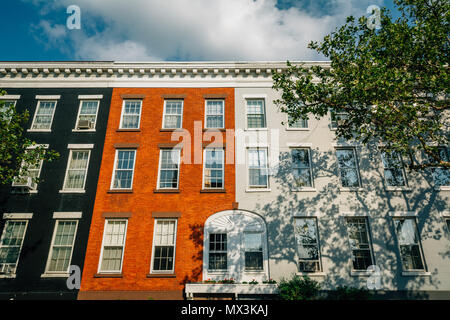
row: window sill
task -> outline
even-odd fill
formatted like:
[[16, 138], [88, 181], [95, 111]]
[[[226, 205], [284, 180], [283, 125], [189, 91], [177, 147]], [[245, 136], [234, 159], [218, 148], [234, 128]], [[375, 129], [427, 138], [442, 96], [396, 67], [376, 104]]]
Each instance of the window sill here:
[[300, 276], [317, 277], [326, 277], [326, 273], [322, 272], [297, 272], [296, 275]]
[[317, 192], [316, 188], [308, 188], [304, 187], [306, 188], [293, 189], [290, 191], [295, 192]]
[[430, 272], [422, 271], [402, 271], [402, 276], [431, 276], [431, 274]]
[[72, 129], [72, 132], [89, 132], [93, 133], [91, 132], [96, 132], [96, 129]]
[[115, 131], [133, 131], [140, 130], [140, 128], [119, 128]]
[[227, 130], [224, 128], [203, 128], [202, 131], [205, 132], [210, 131], [208, 130], [217, 131], [224, 132]]
[[226, 193], [226, 191], [227, 190], [218, 188], [216, 189], [212, 188], [210, 189], [202, 189], [201, 188], [200, 193]]
[[246, 192], [250, 192], [248, 193], [255, 192], [271, 192], [271, 189], [269, 188], [248, 188], [244, 191]]
[[83, 190], [59, 190], [59, 193], [84, 193], [87, 191]]
[[153, 193], [180, 193], [180, 190], [178, 189], [154, 189]]
[[147, 274], [146, 277], [149, 278], [176, 278], [176, 274], [172, 273], [168, 274], [164, 274], [152, 273], [151, 274]]
[[43, 273], [45, 274], [41, 274], [41, 278], [65, 278], [69, 277], [70, 274], [68, 273]]
[[51, 129], [27, 129], [27, 132], [51, 132]]
[[158, 131], [163, 132], [173, 132], [179, 130], [181, 131], [185, 129], [181, 128], [162, 128]]
[[286, 131], [310, 131], [310, 128], [286, 128]]
[[245, 128], [244, 132], [245, 131], [268, 131], [268, 128]]
[[437, 191], [450, 191], [450, 186], [438, 186], [434, 187], [434, 190]]
[[120, 273], [96, 273], [95, 275], [94, 273], [94, 278], [123, 278], [123, 275]]
[[129, 128], [131, 129], [117, 129], [116, 132], [139, 132], [142, 130], [140, 129], [133, 129]]
[[133, 193], [133, 189], [109, 189], [111, 190], [107, 190], [107, 193]]
[[411, 191], [413, 190], [409, 187], [386, 187], [386, 191]]
[[12, 279], [16, 278], [16, 274], [10, 274], [8, 275], [4, 274], [0, 274], [0, 279]]
[[265, 270], [261, 269], [263, 270], [245, 270], [244, 268], [244, 273], [247, 274], [265, 274]]
[[360, 277], [358, 276], [364, 277], [368, 277], [374, 274], [374, 272], [363, 270], [351, 270], [350, 272], [350, 276], [355, 277]]
[[339, 191], [344, 192], [357, 192], [364, 191], [364, 188], [360, 187], [341, 187], [340, 186]]

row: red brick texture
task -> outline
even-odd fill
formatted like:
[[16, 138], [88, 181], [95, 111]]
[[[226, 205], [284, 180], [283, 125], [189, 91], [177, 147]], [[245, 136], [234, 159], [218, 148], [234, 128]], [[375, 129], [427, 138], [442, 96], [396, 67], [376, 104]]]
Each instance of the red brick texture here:
[[[160, 144], [173, 143], [170, 131], [161, 131], [164, 101], [164, 95], [178, 95], [184, 97], [183, 116], [183, 128], [191, 133], [191, 163], [194, 159], [194, 121], [201, 121], [204, 126], [205, 108], [205, 97], [221, 96], [225, 98], [225, 129], [234, 129], [234, 88], [114, 88], [113, 93], [97, 190], [80, 291], [79, 299], [89, 299], [109, 296], [114, 299], [145, 296], [149, 293], [156, 298], [181, 298], [185, 282], [201, 281], [202, 269], [203, 224], [209, 216], [219, 211], [232, 209], [235, 198], [235, 174], [234, 163], [225, 163], [225, 192], [212, 193], [201, 192], [203, 168], [202, 164], [180, 164], [179, 193], [156, 193]], [[129, 217], [121, 277], [94, 277], [98, 270], [106, 213], [121, 213], [126, 213]], [[178, 215], [174, 277], [157, 277], [149, 276], [151, 263], [153, 234], [155, 217], [166, 212], [169, 216], [172, 212]], [[132, 193], [123, 193], [109, 192], [112, 177], [116, 147], [134, 143], [137, 149]], [[118, 131], [124, 95], [146, 95], [143, 99], [140, 127], [140, 131]], [[226, 141], [226, 134], [222, 131], [224, 147], [234, 149], [234, 141]], [[195, 145], [202, 149], [202, 142], [209, 142], [209, 137]], [[190, 142], [184, 141], [182, 156], [185, 148]]]

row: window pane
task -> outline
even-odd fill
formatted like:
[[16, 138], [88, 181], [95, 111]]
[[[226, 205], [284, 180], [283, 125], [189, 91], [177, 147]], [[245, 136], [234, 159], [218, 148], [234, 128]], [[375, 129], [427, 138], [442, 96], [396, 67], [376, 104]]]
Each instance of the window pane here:
[[224, 159], [223, 150], [209, 149], [205, 149], [204, 178], [204, 188], [223, 188], [223, 169], [224, 163], [223, 165]]
[[159, 182], [159, 188], [178, 188], [178, 170], [180, 158], [180, 150], [176, 149], [171, 150], [161, 150], [161, 158]]
[[169, 271], [173, 269], [174, 258], [175, 242], [175, 220], [157, 220], [156, 223], [154, 243], [153, 268], [154, 271]]
[[319, 261], [319, 252], [318, 237], [316, 223], [315, 218], [296, 218], [295, 221], [295, 236], [297, 244], [297, 253], [299, 261], [299, 272], [312, 272], [320, 270]]
[[248, 149], [249, 181], [250, 186], [257, 187], [268, 187], [268, 177], [267, 158], [266, 149]]
[[163, 127], [166, 128], [181, 128], [182, 115], [183, 109], [183, 105], [182, 101], [172, 101], [166, 100], [165, 103], [165, 109], [164, 122]]
[[423, 263], [422, 261], [420, 245], [415, 223], [414, 218], [408, 218], [404, 219], [395, 219], [394, 221], [399, 244], [403, 267], [406, 270], [424, 269]]
[[[435, 167], [437, 168], [432, 168], [432, 174], [434, 182], [436, 186], [450, 186], [450, 169], [441, 167]], [[449, 161], [449, 157], [447, 148], [443, 147], [439, 147], [441, 148], [438, 148], [439, 158], [443, 161]]]
[[244, 233], [245, 258], [245, 270], [262, 270], [263, 268], [262, 242], [262, 237], [261, 233]]
[[20, 253], [20, 251], [25, 234], [26, 225], [26, 221], [21, 221], [7, 220], [5, 224], [1, 239], [0, 240], [0, 265], [6, 265], [4, 273], [15, 273], [16, 268]]
[[117, 154], [117, 158], [113, 188], [125, 188], [129, 189], [132, 185], [133, 172], [134, 168], [135, 152], [134, 150], [127, 150], [129, 151], [120, 150]]
[[353, 269], [358, 270], [366, 270], [372, 264], [371, 249], [369, 241], [369, 237], [367, 225], [367, 222], [365, 218], [347, 218], [347, 228], [350, 245], [352, 252]]
[[223, 118], [224, 114], [224, 101], [220, 100], [208, 100], [206, 103], [206, 128], [223, 128], [224, 124]]
[[406, 186], [406, 181], [404, 175], [403, 165], [401, 160], [398, 154], [393, 151], [390, 155], [386, 152], [382, 152], [381, 155], [384, 168], [385, 179], [388, 186]]
[[356, 162], [355, 154], [353, 149], [337, 149], [336, 152], [337, 155], [340, 174], [342, 186], [345, 187], [359, 187], [359, 183], [358, 170]]
[[312, 178], [311, 173], [310, 162], [309, 149], [291, 149], [291, 153], [293, 160], [293, 171], [294, 179], [298, 187], [312, 187]]
[[51, 124], [56, 103], [57, 102], [51, 101], [40, 101], [37, 108], [36, 115], [33, 122], [32, 129], [50, 129]]
[[250, 128], [264, 128], [266, 127], [265, 120], [265, 115], [264, 100], [258, 99], [248, 99], [247, 102], [247, 127]]
[[291, 128], [308, 128], [308, 120], [306, 119], [298, 119], [294, 122], [291, 125], [292, 117], [288, 115], [288, 127]]
[[126, 100], [124, 103], [124, 108], [122, 117], [122, 121], [121, 128], [125, 128], [124, 129], [128, 128], [135, 129], [139, 128], [139, 123], [141, 111], [141, 105], [142, 101], [138, 100]]
[[69, 163], [67, 175], [66, 182], [64, 189], [84, 189], [84, 183], [88, 164], [89, 152], [91, 151], [71, 151], [71, 158], [69, 159]]

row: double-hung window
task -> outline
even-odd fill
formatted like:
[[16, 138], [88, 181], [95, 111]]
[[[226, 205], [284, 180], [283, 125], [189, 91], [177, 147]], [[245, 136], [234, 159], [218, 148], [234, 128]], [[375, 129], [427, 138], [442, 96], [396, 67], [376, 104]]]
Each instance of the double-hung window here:
[[154, 273], [173, 273], [174, 269], [175, 255], [176, 238], [177, 220], [175, 219], [156, 219], [155, 222], [154, 237], [153, 241], [152, 260], [152, 266], [151, 271]]
[[[38, 186], [38, 181], [42, 167], [43, 163], [43, 159], [40, 159], [35, 163], [27, 166], [26, 170], [26, 174], [19, 176], [14, 178], [14, 180], [12, 184], [13, 187], [22, 187], [24, 186], [28, 188], [28, 190], [32, 191], [36, 191]], [[21, 165], [21, 170], [25, 170], [25, 164], [23, 161]], [[29, 150], [24, 151], [29, 153]]]
[[206, 100], [205, 123], [205, 127], [208, 128], [224, 128], [224, 100], [220, 100], [216, 99], [217, 100]]
[[37, 131], [41, 130], [46, 131], [50, 131], [55, 111], [56, 105], [56, 101], [48, 101], [42, 100], [38, 102], [38, 103], [31, 128], [31, 130], [35, 130]]
[[204, 169], [203, 187], [206, 189], [220, 188], [224, 188], [224, 150], [220, 149], [206, 148], [204, 151]]
[[123, 104], [121, 121], [119, 129], [139, 129], [140, 125], [141, 114], [142, 104], [142, 100], [124, 100]]
[[49, 258], [47, 263], [46, 272], [49, 273], [67, 273], [69, 268], [72, 256], [76, 233], [78, 222], [77, 220], [57, 220], [56, 223], [50, 250]]
[[90, 150], [70, 150], [69, 158], [66, 173], [63, 190], [68, 191], [80, 191], [84, 190], [87, 174], [88, 166], [90, 155]]
[[331, 114], [331, 120], [330, 127], [332, 130], [336, 130], [338, 127], [340, 122], [345, 120], [348, 119], [348, 114], [345, 112], [338, 112], [332, 111]]
[[287, 124], [289, 129], [307, 129], [308, 127], [308, 120], [306, 119], [301, 118], [296, 120], [297, 121], [292, 121], [292, 117], [288, 115], [288, 124]]
[[164, 110], [163, 125], [163, 129], [175, 129], [182, 128], [183, 103], [183, 100], [165, 100]]
[[338, 163], [339, 171], [341, 182], [342, 187], [360, 187], [360, 183], [359, 170], [357, 161], [356, 152], [355, 148], [340, 148], [336, 150]]
[[268, 163], [267, 148], [248, 148], [248, 157], [249, 179], [249, 188], [269, 188], [268, 169]]
[[252, 271], [263, 270], [263, 253], [262, 234], [259, 232], [244, 232], [244, 237], [245, 259], [245, 271]]
[[132, 185], [134, 173], [135, 162], [136, 154], [136, 150], [129, 150], [120, 149], [116, 150], [115, 163], [112, 184], [111, 189], [132, 189]]
[[265, 102], [265, 100], [263, 99], [247, 99], [246, 101], [247, 123], [247, 128], [266, 128]]
[[125, 246], [126, 234], [128, 219], [107, 219], [105, 222], [104, 236], [103, 238], [102, 251], [100, 261], [100, 267], [99, 271], [108, 273], [121, 273], [122, 269], [124, 250]]
[[227, 233], [210, 233], [209, 236], [209, 260], [208, 269], [211, 271], [222, 271], [227, 270]]
[[410, 218], [395, 218], [394, 220], [395, 228], [398, 240], [401, 258], [404, 271], [410, 271], [417, 270], [424, 271], [423, 253], [421, 248], [419, 236], [417, 230], [416, 222], [414, 217]]
[[28, 222], [27, 220], [7, 220], [5, 223], [2, 235], [0, 241], [0, 274], [15, 274], [26, 230]]
[[298, 268], [299, 272], [317, 272], [321, 270], [320, 261], [320, 252], [319, 245], [318, 232], [316, 218], [295, 218], [295, 237], [297, 245], [298, 264]]
[[297, 187], [301, 188], [308, 187], [313, 187], [312, 167], [311, 165], [310, 148], [296, 148], [291, 150], [294, 180]]
[[382, 161], [384, 168], [384, 175], [387, 186], [392, 187], [403, 187], [407, 186], [406, 181], [405, 173], [402, 161], [398, 153], [394, 152], [389, 153], [382, 151], [381, 153]]
[[160, 152], [159, 177], [158, 186], [159, 189], [177, 189], [179, 184], [179, 177], [180, 155], [180, 149], [161, 149]]
[[351, 218], [347, 218], [347, 229], [350, 246], [352, 253], [352, 260], [353, 270], [367, 270], [368, 266], [373, 265], [370, 238], [368, 227], [367, 219], [364, 217], [353, 217]]
[[[16, 103], [16, 100], [2, 100], [0, 101], [4, 103], [3, 104], [0, 108], [0, 116], [5, 120], [10, 121], [11, 119], [11, 114], [8, 113], [8, 112], [11, 107], [15, 107]], [[0, 96], [0, 100], [2, 97], [3, 96]]]
[[99, 104], [99, 100], [82, 100], [80, 103], [79, 111], [77, 119], [76, 130], [91, 130], [95, 129]]
[[[450, 170], [449, 168], [439, 167], [434, 167], [430, 170], [432, 170], [432, 174], [435, 186], [437, 187], [446, 186], [450, 186]], [[449, 151], [447, 147], [438, 147], [437, 150], [438, 157], [443, 161], [444, 161], [448, 162], [450, 159], [449, 155]], [[430, 158], [430, 161], [435, 162], [433, 161], [435, 160]]]

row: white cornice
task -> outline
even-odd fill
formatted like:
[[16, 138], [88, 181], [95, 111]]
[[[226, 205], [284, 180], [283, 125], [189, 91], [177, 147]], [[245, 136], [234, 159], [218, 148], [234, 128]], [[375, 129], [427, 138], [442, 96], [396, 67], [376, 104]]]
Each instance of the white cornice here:
[[[225, 86], [230, 87], [249, 86], [272, 86], [272, 72], [280, 73], [287, 67], [285, 61], [271, 62], [114, 62], [0, 62], [0, 87], [27, 87], [31, 86], [50, 87], [73, 87], [77, 86], [84, 87], [139, 87], [168, 86], [172, 87], [183, 86], [187, 87], [204, 86]], [[330, 63], [321, 61], [305, 61], [303, 62], [291, 62], [296, 65], [302, 64], [306, 66], [318, 65], [329, 67]]]

